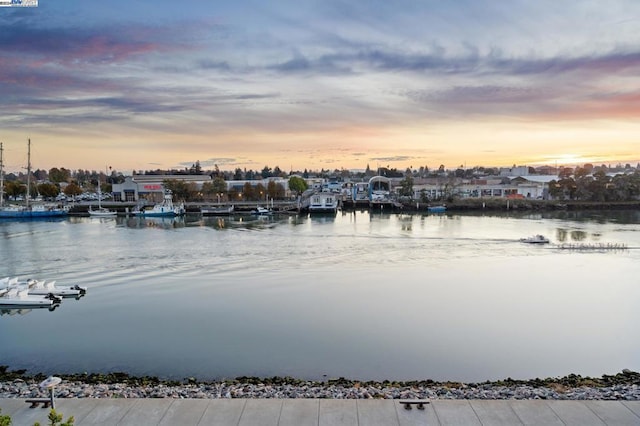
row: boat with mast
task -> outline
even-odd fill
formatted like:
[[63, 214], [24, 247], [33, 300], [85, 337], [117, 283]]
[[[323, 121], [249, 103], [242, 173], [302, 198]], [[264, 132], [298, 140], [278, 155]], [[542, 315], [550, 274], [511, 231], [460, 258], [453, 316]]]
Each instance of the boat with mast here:
[[102, 198], [101, 185], [100, 179], [98, 179], [97, 191], [98, 203], [98, 209], [94, 210], [90, 205], [89, 211], [89, 215], [93, 217], [117, 217], [117, 211], [111, 210], [107, 208], [102, 207], [102, 203], [101, 202]]
[[[4, 203], [0, 207], [0, 218], [8, 218], [27, 219], [38, 218], [61, 217], [66, 216], [68, 211], [55, 205], [40, 203], [36, 204], [32, 204], [30, 199], [31, 173], [31, 162], [30, 158], [31, 152], [31, 143], [29, 138], [28, 140], [27, 181], [25, 203], [24, 205], [12, 205], [4, 206]], [[4, 200], [4, 174], [2, 166], [2, 159], [0, 155], [0, 164], [1, 188], [2, 200]]]

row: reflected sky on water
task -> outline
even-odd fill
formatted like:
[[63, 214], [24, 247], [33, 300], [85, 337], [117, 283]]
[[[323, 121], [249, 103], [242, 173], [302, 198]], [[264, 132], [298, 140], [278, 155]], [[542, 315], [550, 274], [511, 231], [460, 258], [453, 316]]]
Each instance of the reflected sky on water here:
[[[121, 371], [179, 379], [192, 376], [207, 380], [243, 376], [293, 376], [301, 378], [414, 379], [480, 381], [493, 379], [546, 377], [573, 373], [596, 376], [615, 373], [625, 368], [640, 371], [640, 346], [635, 328], [640, 319], [640, 289], [636, 278], [640, 270], [640, 222], [637, 211], [618, 212], [418, 215], [359, 212], [331, 216], [215, 217], [188, 216], [177, 219], [124, 218], [108, 219], [84, 218], [29, 222], [0, 222], [0, 275], [54, 279], [61, 285], [86, 284], [89, 293], [81, 300], [66, 300], [53, 312], [42, 310], [0, 317], [0, 364], [46, 373]], [[561, 250], [560, 245], [624, 245], [624, 250]], [[518, 239], [542, 233], [552, 241], [549, 245], [527, 245]]]

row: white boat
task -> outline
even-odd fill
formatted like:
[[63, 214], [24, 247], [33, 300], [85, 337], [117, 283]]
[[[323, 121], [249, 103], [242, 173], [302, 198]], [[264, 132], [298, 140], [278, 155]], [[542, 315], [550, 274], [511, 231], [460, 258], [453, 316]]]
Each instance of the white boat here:
[[527, 238], [523, 238], [519, 240], [524, 243], [535, 244], [545, 244], [550, 242], [550, 240], [544, 236], [540, 234], [535, 235]]
[[131, 213], [134, 215], [146, 217], [171, 217], [184, 215], [186, 211], [182, 203], [176, 206], [174, 206], [171, 193], [165, 193], [163, 202], [159, 204], [155, 204], [151, 209], [143, 209], [135, 210]]
[[227, 207], [207, 208], [201, 208], [201, 214], [204, 216], [221, 216], [230, 215], [234, 213], [234, 205], [232, 205]]
[[252, 210], [251, 213], [251, 214], [256, 215], [270, 215], [273, 213], [272, 210], [269, 209], [261, 206], [259, 206], [255, 208], [257, 209]]
[[117, 212], [109, 209], [100, 207], [96, 210], [90, 208], [88, 212], [91, 217], [115, 217], [117, 216]]
[[67, 297], [73, 297], [80, 298], [86, 294], [87, 288], [78, 285], [68, 286], [56, 286], [56, 281], [34, 280], [27, 281], [28, 293], [31, 295], [43, 295], [52, 294], [56, 296]]
[[86, 294], [87, 288], [78, 285], [68, 286], [56, 286], [56, 281], [50, 281], [29, 279], [26, 281], [21, 281], [17, 278], [11, 278], [7, 277], [0, 280], [0, 293], [5, 293], [9, 290], [14, 289], [26, 289], [29, 295], [36, 295], [40, 296], [51, 295], [62, 297], [73, 297], [80, 298]]
[[50, 294], [44, 295], [30, 295], [27, 288], [12, 287], [5, 290], [0, 296], [0, 307], [18, 307], [22, 308], [33, 307], [51, 307], [54, 305], [61, 303], [61, 297]]
[[100, 182], [98, 182], [98, 209], [94, 210], [90, 205], [89, 211], [89, 215], [93, 217], [116, 217], [118, 212], [102, 207], [101, 202], [102, 197], [100, 185]]

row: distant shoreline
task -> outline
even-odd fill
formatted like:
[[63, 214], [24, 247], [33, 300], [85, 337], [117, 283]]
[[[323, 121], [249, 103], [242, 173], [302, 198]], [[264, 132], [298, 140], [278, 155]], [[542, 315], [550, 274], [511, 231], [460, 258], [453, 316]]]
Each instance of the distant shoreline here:
[[605, 210], [621, 210], [640, 209], [640, 201], [605, 202], [572, 201], [550, 200], [518, 199], [496, 198], [466, 198], [440, 203], [437, 202], [404, 204], [404, 209], [414, 209], [417, 211], [427, 210], [427, 206], [444, 205], [448, 211], [480, 211], [484, 210], [501, 211], [559, 211], [568, 210], [572, 211]]

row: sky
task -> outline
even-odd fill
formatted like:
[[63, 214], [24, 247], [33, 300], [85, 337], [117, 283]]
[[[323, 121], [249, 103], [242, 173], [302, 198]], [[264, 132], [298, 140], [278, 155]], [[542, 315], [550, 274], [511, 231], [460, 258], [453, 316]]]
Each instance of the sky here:
[[39, 0], [38, 7], [0, 8], [0, 132], [6, 172], [26, 167], [27, 139], [31, 139], [32, 167], [123, 171], [186, 168], [198, 161], [203, 168], [262, 170], [266, 166], [289, 170], [392, 168], [501, 166], [636, 163], [640, 160], [640, 4], [637, 0], [581, 1], [538, 0], [534, 1], [331, 0], [135, 1]]

